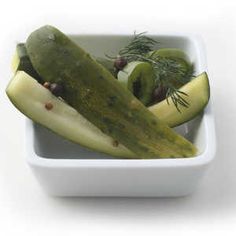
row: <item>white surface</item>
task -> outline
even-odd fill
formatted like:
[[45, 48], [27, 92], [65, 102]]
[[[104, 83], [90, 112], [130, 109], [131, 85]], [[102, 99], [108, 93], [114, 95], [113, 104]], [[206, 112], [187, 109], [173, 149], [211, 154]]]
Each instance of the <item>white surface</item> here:
[[[1, 3], [0, 18], [1, 33], [0, 38], [0, 68], [1, 74], [0, 87], [1, 127], [0, 186], [0, 234], [5, 236], [12, 235], [104, 235], [191, 235], [235, 235], [236, 225], [236, 167], [235, 150], [236, 128], [235, 123], [236, 117], [235, 68], [236, 43], [236, 3], [232, 1], [147, 1], [140, 3], [105, 2], [100, 0], [95, 3], [86, 0], [82, 3], [67, 1], [55, 5], [42, 0], [37, 2], [23, 0], [18, 2], [8, 0]], [[84, 198], [66, 199], [50, 198], [42, 192], [24, 160], [23, 151], [24, 118], [9, 104], [3, 91], [9, 78], [10, 72], [9, 68], [10, 58], [14, 50], [14, 43], [24, 39], [30, 31], [39, 26], [47, 23], [53, 24], [60, 28], [69, 30], [76, 27], [83, 32], [102, 32], [105, 28], [114, 32], [123, 31], [129, 33], [134, 30], [154, 32], [159, 31], [194, 32], [202, 35], [207, 46], [208, 54], [208, 67], [213, 81], [212, 93], [218, 140], [218, 148], [216, 160], [196, 193], [191, 197], [175, 199], [88, 199]]]
[[[203, 176], [206, 169], [212, 161], [215, 156], [215, 131], [213, 114], [210, 103], [206, 109], [204, 115], [183, 125], [178, 128], [179, 133], [186, 136], [195, 144], [199, 151], [199, 155], [194, 158], [171, 159], [135, 160], [118, 160], [106, 155], [97, 152], [93, 152], [60, 138], [42, 127], [31, 122], [27, 122], [26, 133], [26, 152], [27, 160], [33, 170], [35, 175], [42, 186], [49, 194], [56, 196], [104, 196], [163, 197], [184, 196], [193, 192], [196, 188]], [[182, 49], [194, 63], [196, 75], [206, 71], [206, 53], [201, 38], [190, 35], [179, 35], [164, 35], [152, 36], [162, 47]], [[118, 50], [126, 45], [127, 41], [127, 36], [74, 36], [73, 39], [88, 52], [95, 56], [103, 56], [105, 51], [108, 55], [117, 54]]]

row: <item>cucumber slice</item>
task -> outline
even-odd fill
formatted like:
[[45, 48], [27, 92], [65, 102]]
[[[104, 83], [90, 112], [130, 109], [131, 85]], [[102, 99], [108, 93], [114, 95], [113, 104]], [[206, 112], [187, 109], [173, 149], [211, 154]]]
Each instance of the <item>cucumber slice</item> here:
[[196, 147], [183, 137], [179, 135], [158, 119], [140, 102], [129, 91], [124, 89], [105, 68], [92, 59], [90, 55], [72, 41], [64, 34], [57, 29], [51, 26], [46, 26], [40, 28], [32, 33], [27, 39], [26, 46], [28, 54], [33, 65], [36, 70], [45, 81], [52, 82], [60, 82], [64, 88], [64, 99], [73, 107], [87, 119], [105, 133], [117, 140], [136, 154], [144, 158], [154, 158], [183, 157], [194, 156], [197, 151]]
[[163, 100], [163, 101], [159, 103], [149, 107], [149, 110], [158, 117], [166, 122], [170, 127], [174, 127], [182, 124], [192, 119], [202, 112], [208, 103], [210, 95], [210, 90], [208, 78], [207, 74], [204, 72], [183, 86], [179, 90], [189, 95], [184, 98], [190, 104], [188, 108], [181, 106], [179, 108], [181, 112], [177, 111], [175, 106], [170, 98], [168, 99], [169, 103], [168, 106], [167, 100]]
[[153, 91], [155, 87], [155, 77], [154, 72], [152, 67], [149, 63], [137, 61], [134, 61], [129, 63], [120, 71], [119, 72], [117, 76], [118, 80], [124, 87], [129, 89], [144, 105], [147, 105], [150, 101], [151, 100]]
[[[49, 90], [45, 88], [29, 75], [22, 71], [18, 71], [7, 87], [6, 92], [9, 98], [18, 110], [34, 121], [46, 127], [65, 138], [84, 146], [100, 152], [115, 156], [134, 158], [138, 157], [122, 145], [120, 143], [117, 147], [113, 145], [114, 140], [102, 132], [95, 126], [87, 120], [74, 109], [60, 99], [54, 96]], [[53, 105], [52, 110], [47, 110], [44, 105], [49, 102]]]
[[170, 60], [175, 62], [175, 67], [171, 66], [171, 64], [167, 66], [166, 70], [171, 70], [176, 72], [174, 73], [166, 73], [166, 71], [163, 75], [160, 71], [160, 79], [164, 81], [167, 80], [176, 88], [178, 88], [189, 82], [193, 73], [193, 64], [191, 64], [189, 59], [185, 52], [179, 49], [175, 48], [162, 48], [148, 53], [148, 55], [151, 59], [159, 61], [162, 58], [170, 59]]
[[37, 73], [33, 67], [29, 57], [24, 43], [21, 43], [17, 44], [15, 53], [12, 60], [12, 69], [15, 74], [17, 70], [18, 71], [24, 71], [28, 74], [30, 75], [37, 80], [37, 81], [42, 82], [42, 80], [38, 73]]

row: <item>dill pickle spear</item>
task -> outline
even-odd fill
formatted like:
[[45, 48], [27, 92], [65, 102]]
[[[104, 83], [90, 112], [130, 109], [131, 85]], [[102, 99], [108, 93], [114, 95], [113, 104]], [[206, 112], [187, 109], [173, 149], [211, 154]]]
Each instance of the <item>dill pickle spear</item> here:
[[117, 80], [115, 80], [111, 73], [98, 63], [86, 52], [72, 41], [65, 35], [57, 29], [51, 26], [45, 26], [33, 32], [28, 38], [26, 44], [27, 51], [34, 68], [45, 81], [62, 84], [64, 88], [63, 98], [81, 114], [102, 131], [121, 143], [140, 157], [145, 158], [172, 158], [193, 156], [197, 154], [197, 150], [195, 146], [187, 140], [176, 133], [163, 122], [153, 115], [139, 100], [135, 98], [131, 92], [121, 86]]

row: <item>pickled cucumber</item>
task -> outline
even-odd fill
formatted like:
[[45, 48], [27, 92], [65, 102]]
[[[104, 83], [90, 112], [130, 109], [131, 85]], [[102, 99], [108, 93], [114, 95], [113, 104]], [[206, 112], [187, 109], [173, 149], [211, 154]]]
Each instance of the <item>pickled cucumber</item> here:
[[64, 99], [73, 107], [87, 119], [105, 133], [121, 143], [142, 158], [150, 158], [157, 157], [161, 158], [174, 157], [187, 157], [196, 155], [197, 151], [196, 147], [187, 140], [176, 133], [163, 122], [153, 115], [139, 100], [134, 97], [132, 93], [122, 87], [117, 80], [115, 80], [111, 73], [98, 63], [87, 53], [61, 32], [52, 26], [44, 26], [31, 34], [27, 40], [26, 45], [27, 51], [34, 68], [37, 72], [45, 81], [59, 83], [64, 86]]

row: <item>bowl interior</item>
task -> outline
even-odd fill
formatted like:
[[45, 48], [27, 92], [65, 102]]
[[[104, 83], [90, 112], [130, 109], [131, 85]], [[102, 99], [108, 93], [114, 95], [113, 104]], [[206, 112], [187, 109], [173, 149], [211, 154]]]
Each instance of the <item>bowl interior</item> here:
[[[33, 140], [34, 150], [37, 156], [44, 158], [63, 159], [112, 159], [111, 156], [89, 150], [79, 145], [64, 139], [38, 124], [32, 123], [33, 131]], [[107, 54], [113, 56], [117, 55], [120, 48], [128, 43], [131, 36], [100, 35], [71, 35], [70, 37], [83, 48], [90, 53], [95, 56], [103, 57]], [[182, 36], [151, 36], [160, 43], [159, 47], [169, 47], [182, 49], [186, 52], [193, 64], [194, 62], [196, 74], [201, 73], [204, 69], [205, 65], [201, 61], [199, 55], [199, 49], [191, 38]], [[206, 146], [206, 133], [204, 120], [201, 115], [187, 123], [175, 128], [176, 131], [194, 143], [198, 148], [200, 152], [203, 152]]]

